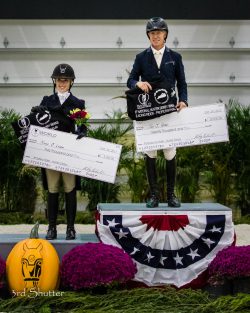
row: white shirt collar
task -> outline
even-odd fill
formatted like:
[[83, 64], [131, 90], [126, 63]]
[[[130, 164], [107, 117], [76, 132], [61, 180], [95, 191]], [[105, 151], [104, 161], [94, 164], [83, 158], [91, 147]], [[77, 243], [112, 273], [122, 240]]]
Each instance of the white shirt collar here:
[[61, 104], [63, 104], [68, 97], [69, 97], [70, 93], [71, 92], [66, 91], [68, 92], [63, 93], [57, 92], [59, 99]]
[[57, 92], [58, 96], [61, 96], [68, 97], [70, 94], [68, 91], [63, 93]]
[[159, 54], [159, 53], [163, 55], [166, 47], [165, 46], [164, 44], [163, 48], [162, 48], [159, 50], [154, 49], [151, 45], [151, 47], [153, 54]]

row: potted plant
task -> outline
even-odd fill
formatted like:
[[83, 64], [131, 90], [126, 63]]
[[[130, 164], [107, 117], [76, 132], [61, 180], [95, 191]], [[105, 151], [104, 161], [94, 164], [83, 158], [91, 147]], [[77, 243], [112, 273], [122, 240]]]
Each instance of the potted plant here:
[[231, 293], [236, 294], [239, 292], [250, 293], [250, 245], [246, 246], [231, 246], [219, 252], [214, 259], [210, 264], [208, 268], [209, 277], [208, 281], [209, 285], [215, 287], [224, 289], [224, 293]]
[[137, 271], [136, 266], [131, 257], [121, 249], [114, 246], [101, 243], [85, 243], [87, 244], [77, 246], [64, 255], [61, 264], [61, 286], [66, 289], [73, 290], [91, 289], [99, 292], [100, 290], [105, 291], [107, 287], [110, 287], [125, 283], [134, 278]]

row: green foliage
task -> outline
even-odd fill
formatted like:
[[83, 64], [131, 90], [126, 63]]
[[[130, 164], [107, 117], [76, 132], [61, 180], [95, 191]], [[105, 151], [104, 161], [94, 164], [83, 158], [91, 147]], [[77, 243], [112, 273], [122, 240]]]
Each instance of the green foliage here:
[[100, 203], [118, 203], [119, 201], [118, 197], [120, 193], [120, 188], [122, 187], [118, 184], [112, 184], [110, 183], [93, 180], [86, 178], [85, 177], [82, 181], [82, 193], [88, 197], [88, 202], [87, 209], [91, 211], [92, 211], [96, 210], [97, 204]]
[[201, 172], [204, 168], [204, 146], [192, 146], [178, 149], [177, 160], [177, 191], [181, 198], [181, 202], [187, 202], [192, 203], [197, 199], [197, 195], [200, 189], [199, 181]]
[[35, 312], [39, 313], [46, 312], [89, 313], [101, 313], [105, 312], [114, 313], [132, 313], [136, 312], [141, 313], [228, 313], [244, 313], [249, 312], [250, 306], [250, 295], [244, 294], [240, 294], [234, 297], [230, 296], [222, 297], [215, 300], [209, 297], [207, 293], [200, 290], [185, 289], [178, 291], [169, 287], [163, 288], [140, 288], [129, 290], [108, 290], [106, 294], [95, 294], [88, 292], [63, 292], [62, 296], [39, 296], [31, 298], [28, 297], [7, 299], [0, 302], [0, 310], [14, 313], [21, 312]]
[[250, 214], [250, 106], [243, 106], [238, 102], [234, 100], [230, 100], [228, 107], [228, 121], [230, 142], [231, 154], [231, 160], [230, 164], [232, 171], [235, 175], [235, 181], [234, 186], [236, 190], [237, 196], [237, 202], [242, 211], [242, 215]]
[[200, 313], [215, 313], [219, 312], [222, 313], [232, 312], [239, 313], [245, 313], [250, 312], [250, 295], [244, 294], [239, 294], [235, 297], [231, 296], [227, 296], [221, 297], [207, 304], [205, 307], [201, 308]]
[[[77, 211], [76, 214], [75, 224], [94, 224], [95, 222], [95, 217], [93, 213], [94, 212], [86, 211]], [[32, 217], [32, 221], [31, 223], [32, 225], [35, 221], [39, 221], [40, 224], [47, 224], [48, 222], [47, 217], [46, 219], [45, 213], [41, 213], [35, 212]], [[60, 210], [58, 215], [57, 222], [57, 224], [65, 224], [66, 222], [66, 215], [64, 210]], [[21, 222], [24, 223], [24, 221]]]
[[16, 196], [17, 205], [16, 208], [17, 210], [26, 213], [33, 213], [35, 208], [36, 200], [38, 194], [37, 187], [37, 178], [40, 173], [40, 169], [35, 167], [26, 165], [22, 165], [22, 166], [17, 174], [18, 174], [18, 182], [17, 186], [18, 190], [17, 189], [18, 194]]
[[231, 204], [230, 203], [230, 196], [232, 192], [232, 183], [233, 183], [231, 174], [232, 172], [230, 167], [231, 155], [232, 151], [230, 145], [227, 143], [216, 143], [214, 144], [206, 145], [204, 148], [204, 154], [206, 162], [207, 171], [205, 171], [206, 182], [216, 202], [227, 205]]
[[137, 155], [136, 152], [135, 145], [133, 144], [132, 143], [131, 150], [132, 153], [127, 155], [126, 159], [124, 161], [124, 169], [128, 177], [128, 179], [127, 183], [129, 188], [131, 200], [132, 203], [138, 203], [145, 202], [146, 196], [147, 198], [148, 186], [147, 179], [146, 175], [145, 162], [143, 157]]
[[21, 117], [12, 110], [4, 110], [0, 112], [0, 130], [1, 128], [0, 137], [0, 165], [1, 169], [0, 190], [0, 207], [10, 210], [13, 210], [15, 206], [16, 185], [17, 179], [17, 174], [21, 166], [21, 158], [22, 152], [19, 144], [12, 128], [11, 122]]
[[[37, 220], [41, 224], [47, 224], [48, 222], [47, 217], [46, 219], [45, 213], [40, 213], [36, 212], [32, 215], [27, 213], [19, 212], [12, 212], [0, 211], [1, 218], [0, 223], [0, 225], [4, 225], [25, 224], [34, 224]], [[76, 214], [76, 218], [75, 223], [78, 224], [94, 224], [95, 222], [95, 218], [93, 212], [85, 211], [78, 211]], [[58, 214], [57, 224], [65, 224], [66, 222], [66, 216], [67, 215], [63, 214], [64, 215]]]
[[34, 220], [33, 215], [27, 213], [19, 212], [12, 212], [0, 211], [1, 218], [0, 223], [1, 224], [9, 225], [20, 224], [33, 224], [34, 222]]
[[38, 171], [34, 168], [23, 165], [22, 160], [23, 152], [17, 138], [14, 133], [11, 123], [19, 119], [20, 115], [13, 110], [2, 110], [0, 113], [0, 165], [1, 169], [0, 190], [0, 208], [9, 210], [10, 211], [20, 211], [32, 213], [34, 210], [35, 202], [37, 194], [36, 187], [36, 179]]
[[250, 224], [250, 214], [246, 214], [248, 215], [245, 215], [241, 217], [240, 218], [235, 220], [234, 223], [235, 224]]
[[204, 155], [206, 163], [207, 172], [206, 173], [207, 181], [216, 201], [223, 204], [228, 205], [234, 201], [233, 196], [236, 196], [238, 207], [240, 208], [243, 215], [250, 213], [250, 160], [250, 106], [243, 106], [234, 100], [230, 100], [227, 109], [227, 119], [230, 141], [226, 143], [220, 143], [207, 145], [204, 151]]
[[94, 212], [86, 211], [79, 211], [78, 213], [77, 211], [75, 223], [78, 224], [95, 224], [95, 217], [93, 213]]

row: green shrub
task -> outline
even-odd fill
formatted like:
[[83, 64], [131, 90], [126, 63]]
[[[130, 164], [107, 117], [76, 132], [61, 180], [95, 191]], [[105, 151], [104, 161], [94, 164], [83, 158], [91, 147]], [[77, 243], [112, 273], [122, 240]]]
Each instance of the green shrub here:
[[230, 144], [231, 153], [230, 166], [235, 178], [234, 186], [236, 197], [236, 202], [237, 206], [241, 209], [242, 215], [250, 214], [250, 105], [246, 106], [241, 105], [238, 101], [234, 100], [230, 100], [228, 106], [228, 112], [227, 116], [228, 121]]
[[34, 219], [33, 215], [27, 213], [19, 212], [4, 212], [0, 211], [1, 217], [1, 219], [0, 223], [5, 225], [20, 224], [32, 224], [34, 223]]
[[250, 224], [250, 214], [246, 215], [245, 215], [237, 219], [235, 219], [234, 224]]
[[184, 289], [177, 291], [173, 288], [168, 286], [161, 288], [137, 288], [130, 290], [108, 290], [105, 294], [92, 293], [88, 291], [82, 292], [72, 292], [64, 291], [60, 296], [14, 297], [0, 301], [0, 310], [6, 312], [18, 313], [19, 312], [37, 312], [41, 313], [48, 312], [66, 312], [102, 313], [106, 312], [113, 313], [202, 313], [245, 313], [249, 312], [250, 304], [250, 295], [244, 294], [239, 294], [236, 296], [225, 296], [217, 299], [213, 299], [205, 292], [198, 290]]
[[6, 209], [10, 211], [20, 211], [32, 214], [35, 208], [35, 204], [37, 195], [36, 184], [36, 180], [38, 173], [38, 169], [33, 167], [22, 164], [23, 151], [11, 125], [11, 123], [19, 119], [21, 115], [12, 110], [5, 110], [0, 111], [0, 166], [1, 170], [0, 189], [0, 209]]

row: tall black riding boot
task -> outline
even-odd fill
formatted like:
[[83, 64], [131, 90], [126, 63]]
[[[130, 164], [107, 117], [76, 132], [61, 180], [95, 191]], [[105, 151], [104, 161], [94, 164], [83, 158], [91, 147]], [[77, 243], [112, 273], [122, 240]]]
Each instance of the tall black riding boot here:
[[73, 240], [76, 238], [76, 234], [74, 226], [75, 221], [77, 204], [76, 199], [76, 189], [74, 188], [71, 192], [67, 193], [65, 193], [66, 213], [67, 217], [67, 223], [66, 240]]
[[47, 233], [46, 238], [48, 240], [52, 240], [57, 238], [57, 234], [56, 225], [58, 210], [58, 200], [59, 194], [57, 193], [50, 193], [49, 191], [48, 196], [48, 220], [49, 224]]
[[174, 190], [175, 186], [176, 168], [176, 159], [175, 157], [171, 160], [166, 160], [167, 179], [167, 198], [168, 206], [171, 207], [179, 207], [181, 206], [180, 202], [176, 196], [175, 195]]
[[146, 206], [146, 207], [151, 208], [158, 207], [159, 205], [159, 192], [157, 180], [156, 161], [156, 159], [155, 158], [151, 158], [147, 155], [146, 154], [145, 159], [146, 169], [148, 181], [150, 189], [150, 199], [147, 201]]

